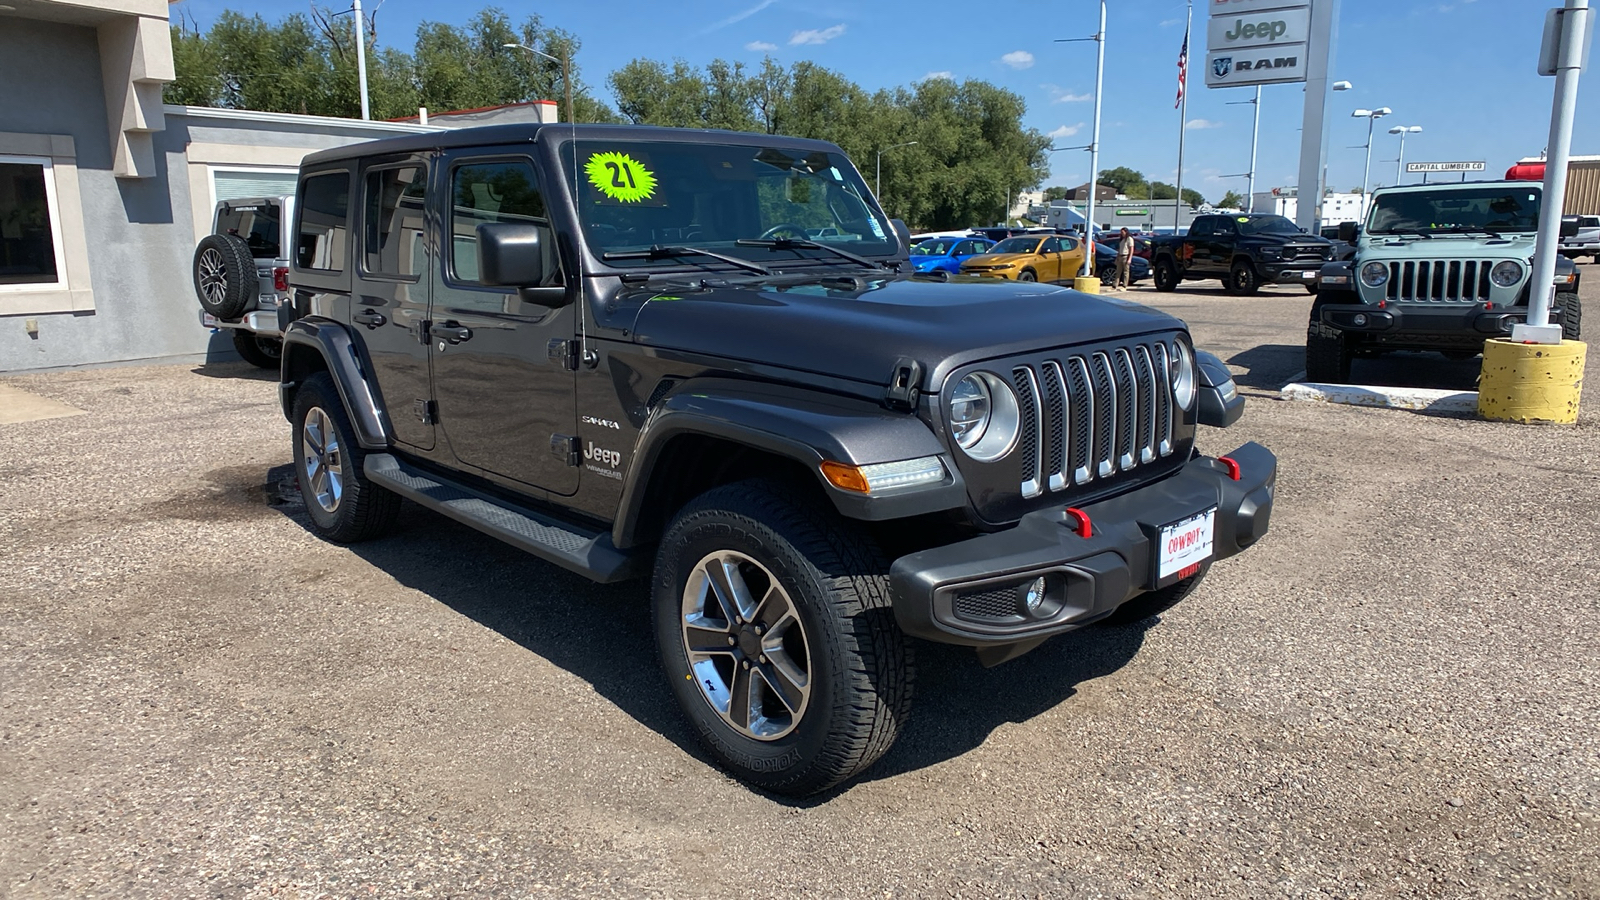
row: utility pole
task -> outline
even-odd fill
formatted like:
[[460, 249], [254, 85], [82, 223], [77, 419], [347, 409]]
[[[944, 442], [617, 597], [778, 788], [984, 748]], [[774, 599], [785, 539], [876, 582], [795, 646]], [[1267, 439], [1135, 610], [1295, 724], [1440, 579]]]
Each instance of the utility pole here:
[[1097, 43], [1097, 66], [1092, 134], [1090, 148], [1090, 186], [1087, 199], [1085, 231], [1085, 255], [1080, 277], [1089, 279], [1094, 271], [1094, 229], [1095, 223], [1094, 216], [1096, 196], [1098, 185], [1098, 154], [1101, 123], [1106, 26], [1106, 0], [1100, 0], [1099, 27], [1094, 39]]
[[1261, 85], [1257, 84], [1255, 88], [1255, 96], [1252, 102], [1254, 107], [1254, 120], [1252, 134], [1251, 152], [1248, 183], [1247, 211], [1253, 213], [1253, 209], [1257, 164], [1257, 153], [1260, 119]]
[[366, 29], [361, 0], [353, 0], [354, 23], [361, 113], [362, 120], [371, 120], [370, 112], [365, 51]]
[[[1514, 326], [1510, 340], [1520, 342], [1561, 343], [1561, 329], [1549, 323], [1554, 290], [1555, 260], [1564, 205], [1570, 147], [1579, 81], [1593, 16], [1588, 0], [1566, 0], [1564, 8], [1551, 12], [1559, 39], [1557, 45], [1541, 47], [1540, 74], [1553, 73], [1556, 78], [1540, 214], [1529, 300], [1527, 325]], [[1546, 24], [1546, 42], [1550, 42], [1552, 25]]]

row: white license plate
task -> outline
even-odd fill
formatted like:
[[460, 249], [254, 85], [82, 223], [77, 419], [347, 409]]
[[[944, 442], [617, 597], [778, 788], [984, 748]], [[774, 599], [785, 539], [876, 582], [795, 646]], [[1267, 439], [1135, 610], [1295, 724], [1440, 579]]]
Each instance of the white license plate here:
[[220, 324], [218, 319], [216, 319], [211, 313], [203, 313], [203, 321], [205, 326], [210, 327], [216, 327]]
[[1319, 270], [1307, 270], [1302, 272], [1302, 278], [1306, 280], [1312, 280], [1317, 278], [1319, 274]]
[[1158, 578], [1162, 579], [1211, 558], [1213, 554], [1213, 534], [1216, 509], [1212, 507], [1204, 512], [1162, 528], [1160, 532]]

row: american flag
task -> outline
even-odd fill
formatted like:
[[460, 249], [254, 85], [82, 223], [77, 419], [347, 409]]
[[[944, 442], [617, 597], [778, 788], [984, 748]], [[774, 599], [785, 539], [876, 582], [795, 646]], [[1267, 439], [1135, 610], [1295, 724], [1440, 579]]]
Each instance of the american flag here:
[[1186, 80], [1188, 60], [1188, 45], [1189, 35], [1186, 31], [1182, 47], [1177, 62], [1178, 71], [1177, 84], [1177, 93], [1174, 108], [1178, 108], [1182, 102], [1186, 86]]

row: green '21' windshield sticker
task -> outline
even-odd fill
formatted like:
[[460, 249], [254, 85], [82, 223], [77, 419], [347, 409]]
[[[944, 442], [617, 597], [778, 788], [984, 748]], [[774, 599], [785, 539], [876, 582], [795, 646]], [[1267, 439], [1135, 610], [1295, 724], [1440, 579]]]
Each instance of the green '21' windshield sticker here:
[[608, 151], [592, 153], [584, 167], [590, 183], [608, 198], [625, 203], [640, 203], [653, 197], [656, 185], [655, 175], [639, 161], [625, 153]]

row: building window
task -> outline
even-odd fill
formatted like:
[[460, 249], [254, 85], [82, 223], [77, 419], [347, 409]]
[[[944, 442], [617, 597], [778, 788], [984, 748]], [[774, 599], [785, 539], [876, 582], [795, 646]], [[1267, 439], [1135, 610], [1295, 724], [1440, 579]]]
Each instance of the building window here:
[[0, 291], [33, 291], [64, 288], [66, 284], [63, 246], [52, 164], [49, 158], [0, 156]]

